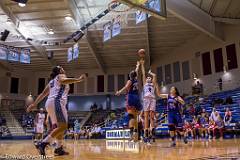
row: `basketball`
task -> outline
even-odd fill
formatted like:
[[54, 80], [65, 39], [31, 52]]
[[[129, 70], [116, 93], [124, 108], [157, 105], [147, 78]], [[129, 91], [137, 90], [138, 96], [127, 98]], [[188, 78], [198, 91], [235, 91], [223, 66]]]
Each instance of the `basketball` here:
[[138, 52], [138, 56], [141, 58], [145, 58], [145, 49], [140, 49]]

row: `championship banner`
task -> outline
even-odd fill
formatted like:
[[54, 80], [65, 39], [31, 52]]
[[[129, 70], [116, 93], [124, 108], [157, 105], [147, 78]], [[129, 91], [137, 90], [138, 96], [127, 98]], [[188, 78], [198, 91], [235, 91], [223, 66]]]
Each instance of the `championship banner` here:
[[116, 130], [107, 130], [106, 133], [106, 139], [129, 139], [130, 137], [130, 130], [128, 129], [120, 129]]
[[68, 56], [67, 54], [68, 60], [67, 61], [69, 62], [73, 60], [73, 48], [71, 47], [69, 48], [68, 49]]
[[20, 58], [20, 62], [23, 63], [30, 64], [30, 49], [22, 49], [21, 51]]
[[145, 12], [141, 11], [137, 11], [136, 14], [136, 24], [138, 24], [146, 20], [147, 18], [147, 14]]
[[157, 12], [161, 12], [161, 6], [160, 2], [161, 4], [160, 0], [149, 0], [148, 2], [149, 8]]
[[7, 60], [8, 50], [5, 46], [1, 45], [0, 46], [0, 59], [3, 60]]
[[121, 32], [121, 17], [119, 14], [117, 17], [113, 19], [112, 32], [112, 37], [114, 37], [120, 34]]
[[79, 46], [77, 42], [73, 47], [73, 60], [78, 58], [79, 56]]
[[103, 28], [103, 41], [105, 42], [111, 39], [111, 34], [112, 30], [111, 32], [111, 26], [112, 26], [110, 21], [104, 25]]
[[8, 60], [11, 61], [18, 62], [19, 60], [19, 53], [18, 49], [14, 48], [10, 48], [9, 51], [8, 56]]

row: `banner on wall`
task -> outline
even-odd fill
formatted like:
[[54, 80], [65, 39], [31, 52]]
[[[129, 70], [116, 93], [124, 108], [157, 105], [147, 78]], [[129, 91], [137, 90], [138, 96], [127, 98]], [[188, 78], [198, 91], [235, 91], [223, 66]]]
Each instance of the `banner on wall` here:
[[79, 56], [79, 46], [77, 42], [73, 47], [73, 60], [78, 58]]
[[68, 55], [67, 53], [68, 60], [67, 61], [69, 62], [73, 60], [73, 48], [71, 47], [69, 48], [68, 49]]
[[144, 12], [139, 10], [136, 12], [136, 24], [138, 24], [146, 20], [147, 16], [148, 15]]
[[[159, 0], [149, 0], [147, 4], [149, 9], [151, 9], [157, 12], [160, 12], [161, 10], [161, 1]], [[149, 17], [152, 15], [148, 14], [148, 18]]]
[[111, 39], [111, 31], [112, 33], [111, 29], [111, 25], [112, 27], [111, 23], [112, 24], [110, 20], [109, 22], [104, 25], [103, 28], [103, 41], [105, 42]]
[[22, 63], [30, 64], [30, 49], [21, 49], [20, 60], [21, 64]]
[[15, 48], [9, 48], [8, 56], [8, 60], [11, 61], [18, 62], [19, 60], [19, 56], [20, 55], [19, 51], [20, 53], [19, 49]]
[[8, 52], [8, 50], [5, 46], [1, 45], [0, 46], [0, 59], [3, 60], [7, 60]]
[[120, 34], [121, 32], [121, 17], [119, 14], [117, 17], [113, 19], [112, 26], [112, 37], [114, 37]]

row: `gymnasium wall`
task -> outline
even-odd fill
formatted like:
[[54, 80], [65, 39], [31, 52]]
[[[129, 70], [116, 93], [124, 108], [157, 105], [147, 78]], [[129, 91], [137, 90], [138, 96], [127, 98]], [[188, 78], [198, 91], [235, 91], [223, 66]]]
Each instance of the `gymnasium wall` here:
[[[158, 67], [163, 67], [169, 64], [173, 65], [173, 63], [179, 61], [181, 65], [181, 63], [188, 60], [190, 67], [190, 79], [186, 80], [183, 80], [183, 72], [180, 68], [181, 76], [181, 81], [176, 83], [172, 83], [167, 85], [163, 88], [163, 92], [167, 90], [171, 86], [176, 86], [180, 89], [181, 93], [186, 93], [191, 94], [191, 86], [196, 82], [193, 78], [192, 74], [196, 73], [199, 79], [198, 79], [203, 85], [205, 94], [209, 94], [218, 91], [217, 80], [221, 77], [223, 81], [223, 90], [233, 89], [240, 86], [240, 78], [239, 74], [240, 68], [239, 70], [240, 64], [240, 50], [239, 46], [240, 38], [240, 25], [225, 25], [224, 30], [225, 38], [226, 36], [225, 42], [217, 41], [204, 34], [202, 34], [195, 38], [190, 40], [170, 53], [162, 55], [160, 55], [157, 61], [153, 62], [152, 68], [153, 68], [155, 72]], [[238, 69], [229, 70], [225, 73], [223, 72], [215, 73], [215, 65], [213, 54], [214, 49], [222, 48], [223, 58], [223, 62], [225, 66], [228, 66], [226, 50], [226, 46], [235, 43], [238, 65]], [[204, 76], [202, 66], [202, 61], [201, 54], [210, 51], [211, 63], [211, 68], [212, 74]], [[172, 66], [172, 78], [173, 76], [173, 68]], [[163, 78], [164, 76], [164, 69], [163, 71]]]
[[[213, 54], [213, 49], [222, 48], [223, 52], [224, 65], [227, 65], [226, 51], [225, 46], [235, 43], [237, 55], [238, 65], [240, 67], [240, 50], [239, 46], [240, 36], [240, 25], [225, 25], [224, 30], [226, 42], [217, 41], [204, 34], [201, 34], [193, 39], [188, 40], [187, 42], [170, 53], [162, 54], [157, 58], [154, 57], [151, 68], [155, 72], [157, 72], [157, 68], [162, 67], [162, 78], [159, 82], [163, 81], [165, 86], [162, 91], [166, 92], [170, 86], [177, 86], [181, 93], [191, 94], [191, 85], [193, 85], [195, 81], [193, 80], [192, 73], [196, 73], [199, 79], [203, 83], [205, 95], [207, 94], [218, 91], [216, 84], [217, 81], [221, 76], [223, 80], [223, 89], [225, 90], [234, 88], [239, 86], [240, 83], [239, 68], [233, 70], [229, 70], [225, 73], [221, 72], [215, 74], [215, 70]], [[97, 92], [97, 76], [104, 74], [99, 69], [85, 70], [67, 70], [67, 75], [70, 77], [77, 77], [83, 73], [88, 73], [89, 75], [88, 81], [74, 85], [74, 95], [86, 96], [91, 95], [102, 95], [113, 94], [118, 88], [122, 87], [127, 79], [129, 71], [135, 68], [135, 65], [124, 68], [117, 68], [119, 69], [112, 68], [107, 70], [107, 74], [104, 77], [104, 92]], [[19, 95], [27, 95], [31, 92], [34, 96], [38, 94], [38, 78], [45, 78], [46, 85], [48, 81], [49, 72], [29, 72], [17, 69], [11, 73], [11, 77], [16, 77], [20, 78], [19, 91]], [[1, 95], [9, 95], [10, 85], [10, 77], [6, 76], [6, 71], [0, 68], [0, 85], [1, 83], [0, 91]], [[211, 64], [212, 74], [205, 76], [203, 75], [201, 54], [209, 51], [211, 55]], [[189, 62], [189, 79], [183, 80], [182, 62]], [[177, 66], [175, 62], [179, 62], [180, 70], [179, 69], [180, 81], [173, 84], [174, 78], [173, 68]], [[114, 80], [113, 82], [113, 88], [109, 91], [108, 79]], [[166, 80], [165, 71], [170, 71], [169, 72], [171, 78]], [[113, 75], [113, 79], [108, 77], [109, 75]], [[166, 70], [164, 65], [168, 66]], [[169, 83], [166, 86], [166, 81]]]

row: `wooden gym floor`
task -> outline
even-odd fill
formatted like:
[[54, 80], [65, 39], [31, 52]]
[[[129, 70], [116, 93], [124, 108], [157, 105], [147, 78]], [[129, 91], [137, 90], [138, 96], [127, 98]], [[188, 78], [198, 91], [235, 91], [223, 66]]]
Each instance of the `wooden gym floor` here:
[[[169, 148], [169, 140], [159, 140], [154, 144], [150, 146], [145, 145], [141, 143], [132, 143], [127, 141], [107, 140], [82, 140], [76, 141], [68, 140], [64, 143], [70, 153], [70, 156], [53, 157], [53, 150], [49, 148], [47, 151], [47, 155], [48, 155], [50, 159], [65, 160], [107, 160], [173, 160], [205, 160], [209, 159], [224, 160], [240, 160], [240, 139], [231, 139], [233, 140], [228, 140], [200, 141], [196, 141], [190, 142], [186, 145], [179, 141], [176, 148]], [[20, 140], [18, 141], [0, 141], [0, 160], [6, 159], [6, 157], [15, 156], [21, 157], [29, 155], [34, 156], [38, 156], [38, 153], [33, 144], [32, 141]], [[27, 159], [26, 157], [21, 159]]]

